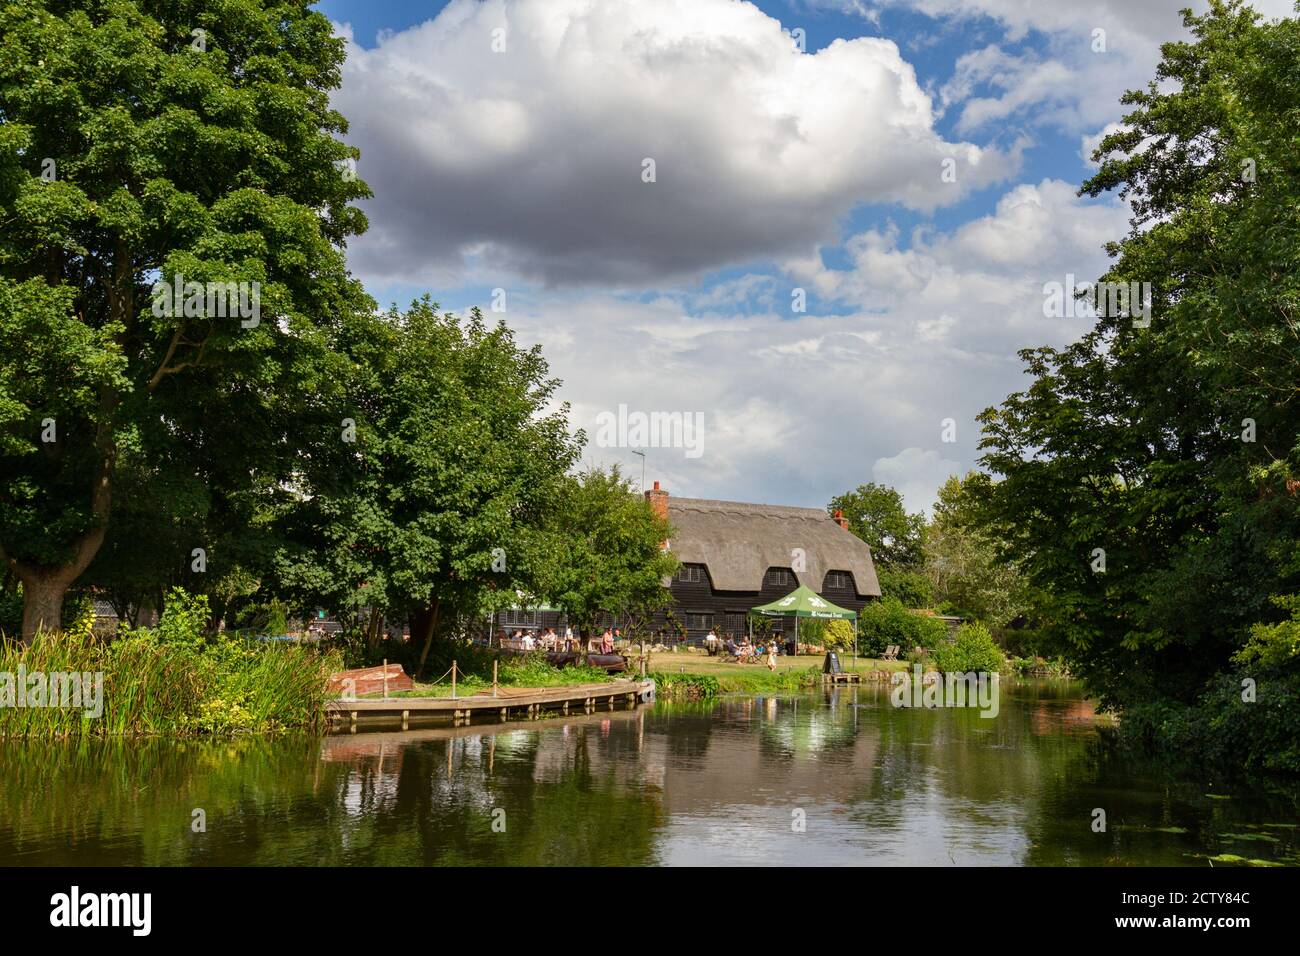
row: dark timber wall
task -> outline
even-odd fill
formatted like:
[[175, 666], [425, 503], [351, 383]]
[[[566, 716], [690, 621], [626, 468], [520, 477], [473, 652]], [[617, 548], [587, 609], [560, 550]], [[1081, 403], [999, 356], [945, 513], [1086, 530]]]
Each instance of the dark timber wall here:
[[[798, 584], [793, 580], [785, 584], [768, 583], [770, 575], [764, 574], [764, 587], [757, 591], [715, 591], [709, 581], [701, 583], [673, 580], [670, 587], [674, 602], [655, 616], [652, 628], [656, 633], [661, 630], [674, 640], [682, 635], [668, 617], [670, 612], [678, 625], [686, 629], [686, 640], [698, 644], [713, 626], [721, 638], [729, 633], [738, 637], [747, 632], [746, 612], [756, 606], [773, 602], [790, 593]], [[819, 595], [835, 605], [858, 612], [872, 599], [858, 596], [851, 585], [840, 588], [827, 588], [824, 583]], [[792, 636], [795, 622], [793, 618], [770, 618], [772, 628]], [[696, 619], [695, 615], [711, 615], [711, 618]]]

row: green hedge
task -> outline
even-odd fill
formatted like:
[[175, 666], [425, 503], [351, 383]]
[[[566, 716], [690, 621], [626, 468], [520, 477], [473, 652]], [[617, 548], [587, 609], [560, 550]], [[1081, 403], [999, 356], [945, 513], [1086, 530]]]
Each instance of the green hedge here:
[[936, 618], [911, 612], [897, 598], [885, 597], [881, 601], [872, 603], [864, 607], [859, 617], [859, 652], [867, 656], [880, 657], [889, 645], [898, 645], [903, 652], [908, 652], [918, 645], [931, 650], [947, 637], [947, 626]]

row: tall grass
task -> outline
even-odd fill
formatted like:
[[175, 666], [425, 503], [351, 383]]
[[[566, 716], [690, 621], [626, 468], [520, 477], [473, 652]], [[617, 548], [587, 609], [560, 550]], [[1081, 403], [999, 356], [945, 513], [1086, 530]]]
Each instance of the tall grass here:
[[58, 737], [260, 732], [289, 728], [319, 729], [323, 727], [328, 675], [342, 664], [337, 655], [302, 646], [252, 642], [222, 634], [208, 639], [188, 626], [178, 628], [174, 620], [156, 630], [126, 631], [108, 643], [80, 631], [38, 635], [29, 646], [10, 642], [0, 645], [0, 674], [71, 672], [103, 673], [102, 716], [86, 717], [84, 707], [0, 706], [0, 737]]

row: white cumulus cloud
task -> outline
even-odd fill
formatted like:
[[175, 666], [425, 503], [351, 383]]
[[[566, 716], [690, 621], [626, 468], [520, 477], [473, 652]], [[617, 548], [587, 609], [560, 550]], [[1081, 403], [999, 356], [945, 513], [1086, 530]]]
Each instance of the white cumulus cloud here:
[[[861, 203], [896, 203], [923, 211], [956, 201], [973, 189], [1007, 178], [1019, 155], [946, 139], [935, 132], [932, 101], [893, 41], [868, 37], [837, 40], [815, 53], [799, 53], [780, 23], [749, 3], [721, 0], [455, 0], [432, 20], [398, 33], [381, 34], [373, 50], [350, 43], [337, 105], [351, 123], [350, 139], [363, 149], [358, 171], [377, 192], [367, 207], [373, 230], [351, 244], [351, 261], [356, 269], [379, 280], [420, 280], [461, 268], [479, 277], [518, 276], [552, 285], [638, 286], [702, 274], [725, 265], [790, 254], [835, 238], [841, 218]], [[940, 179], [945, 159], [956, 165], [956, 185]], [[646, 159], [654, 160], [654, 183], [643, 182]]]

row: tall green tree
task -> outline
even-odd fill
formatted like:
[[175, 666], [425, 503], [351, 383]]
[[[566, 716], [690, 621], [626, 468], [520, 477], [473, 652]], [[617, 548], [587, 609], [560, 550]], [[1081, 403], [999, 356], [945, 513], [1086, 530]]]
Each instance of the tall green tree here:
[[1004, 559], [980, 523], [977, 496], [980, 489], [987, 487], [988, 475], [972, 471], [964, 477], [952, 476], [940, 487], [932, 519], [926, 526], [924, 538], [926, 573], [931, 582], [936, 600], [993, 628], [1003, 628], [1031, 607], [1029, 590], [1015, 562]]
[[644, 498], [633, 490], [632, 484], [615, 466], [607, 470], [593, 468], [567, 479], [560, 509], [551, 528], [551, 545], [555, 550], [548, 577], [543, 586], [546, 597], [566, 611], [570, 619], [583, 631], [591, 631], [600, 612], [642, 618], [668, 604], [672, 597], [664, 583], [676, 570], [679, 562], [671, 552], [663, 550], [663, 543], [672, 539], [668, 519], [655, 514]]
[[899, 491], [890, 487], [874, 483], [866, 483], [854, 490], [835, 497], [827, 506], [828, 512], [842, 511], [850, 531], [871, 546], [873, 560], [878, 564], [896, 570], [918, 568], [922, 560], [921, 539], [925, 520], [922, 514], [908, 514]]
[[1156, 77], [1146, 89], [1127, 93], [1124, 129], [1103, 139], [1095, 155], [1101, 169], [1082, 189], [1091, 196], [1116, 189], [1133, 204], [1132, 230], [1109, 248], [1115, 261], [1103, 281], [1151, 283], [1151, 323], [1118, 309], [1105, 309], [1091, 332], [1065, 349], [1040, 348], [1022, 352], [1033, 384], [984, 414], [983, 464], [1002, 479], [987, 486], [984, 515], [994, 538], [1054, 603], [1055, 633], [1079, 672], [1113, 705], [1156, 699], [1192, 703], [1230, 663], [1253, 623], [1279, 620], [1282, 612], [1274, 597], [1295, 591], [1300, 580], [1298, 487], [1300, 483], [1300, 364], [1300, 158], [1293, 139], [1300, 117], [1300, 22], [1262, 23], [1240, 4], [1215, 1], [1204, 16], [1184, 14], [1191, 40], [1165, 44]]
[[[126, 505], [168, 527], [178, 501], [201, 511], [250, 493], [275, 497], [295, 468], [302, 436], [338, 420], [336, 383], [346, 368], [330, 347], [339, 323], [371, 306], [345, 270], [342, 243], [366, 224], [351, 202], [370, 194], [346, 165], [358, 154], [339, 140], [347, 124], [328, 102], [339, 81], [345, 45], [305, 0], [194, 0], [10, 0], [0, 10], [0, 558], [23, 583], [23, 636], [58, 627], [64, 593], [90, 566]], [[185, 282], [247, 283], [261, 316], [220, 317], [202, 296], [198, 308], [156, 309], [155, 282]], [[148, 529], [129, 546], [150, 548]]]
[[504, 322], [490, 327], [476, 308], [466, 319], [440, 311], [426, 297], [403, 312], [394, 309], [370, 321], [344, 347], [354, 362], [348, 378], [348, 422], [313, 442], [298, 478], [300, 496], [279, 518], [279, 532], [289, 543], [278, 557], [280, 586], [301, 605], [317, 602], [345, 616], [367, 608], [396, 619], [409, 618], [412, 636], [427, 650], [432, 639], [485, 612], [516, 602], [518, 593], [540, 594], [552, 553], [547, 528], [559, 513], [568, 483], [566, 472], [578, 459], [584, 435], [568, 433], [567, 405], [551, 409], [556, 387], [539, 347], [521, 348]]

